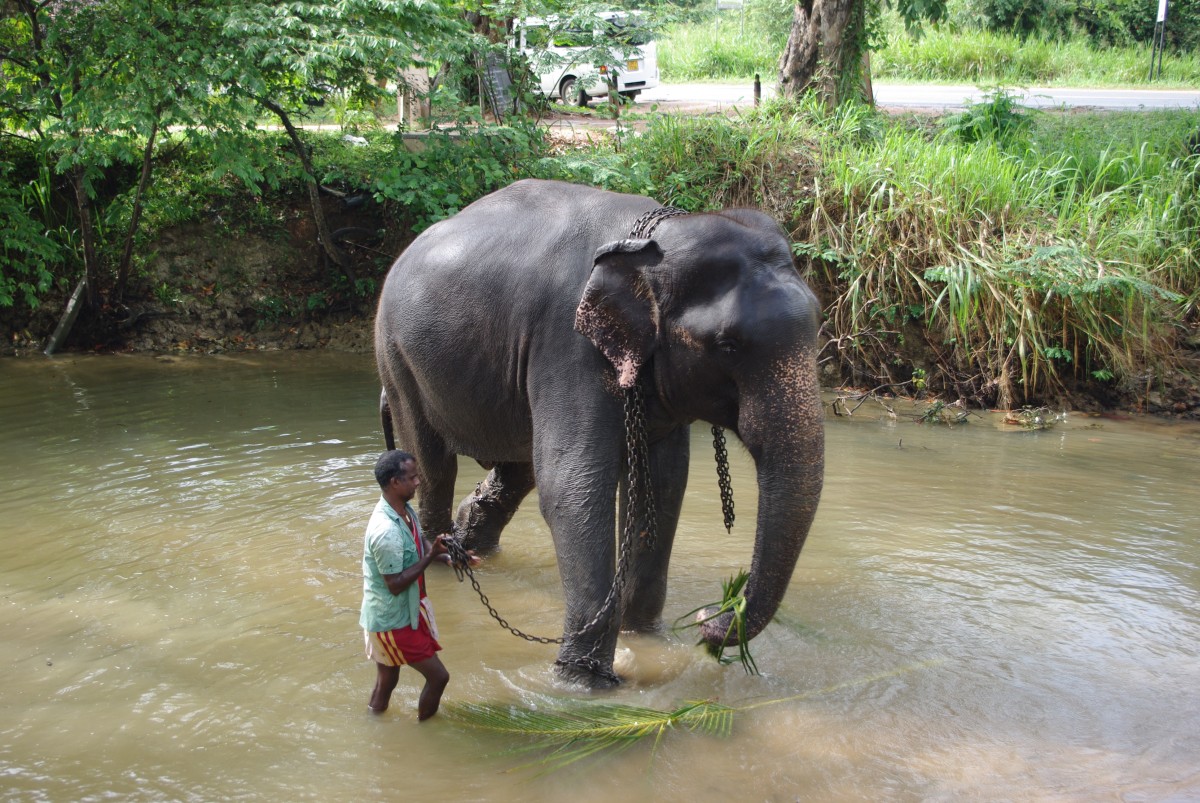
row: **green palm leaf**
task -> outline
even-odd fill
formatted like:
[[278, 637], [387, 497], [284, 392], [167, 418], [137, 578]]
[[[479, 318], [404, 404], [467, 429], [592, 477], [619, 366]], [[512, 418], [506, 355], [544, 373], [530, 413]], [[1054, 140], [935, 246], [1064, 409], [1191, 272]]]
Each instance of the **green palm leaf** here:
[[945, 659], [931, 659], [782, 698], [761, 701], [735, 708], [710, 701], [689, 702], [670, 712], [620, 703], [594, 703], [542, 697], [533, 705], [456, 702], [445, 703], [441, 710], [446, 718], [459, 724], [511, 737], [529, 739], [530, 743], [507, 751], [513, 753], [542, 751], [546, 754], [537, 761], [549, 772], [590, 756], [606, 753], [612, 755], [651, 738], [656, 750], [667, 731], [679, 729], [726, 738], [732, 735], [734, 713], [784, 703], [804, 700], [942, 664]]
[[615, 754], [647, 739], [658, 745], [668, 730], [678, 728], [727, 738], [732, 731], [733, 709], [715, 702], [705, 701], [688, 703], [671, 712], [618, 703], [584, 703], [572, 701], [558, 701], [558, 707], [525, 708], [520, 706], [486, 703], [451, 703], [442, 708], [448, 719], [479, 729], [531, 738], [532, 743], [515, 751], [548, 751], [542, 762], [556, 769], [586, 757], [602, 753]]
[[[744, 593], [749, 574], [743, 570], [722, 583], [722, 601], [716, 605], [713, 613], [701, 620], [694, 620], [681, 624], [696, 613], [709, 607], [708, 605], [698, 607], [678, 618], [675, 624], [676, 630], [699, 626], [705, 622], [717, 618], [726, 613], [733, 614], [723, 642], [716, 645], [705, 643], [705, 650], [723, 665], [728, 665], [735, 660], [739, 661], [747, 674], [755, 675], [759, 674], [756, 663], [750, 652], [746, 620], [747, 601]], [[725, 642], [731, 634], [735, 636], [738, 653], [732, 658], [725, 655], [726, 647]]]

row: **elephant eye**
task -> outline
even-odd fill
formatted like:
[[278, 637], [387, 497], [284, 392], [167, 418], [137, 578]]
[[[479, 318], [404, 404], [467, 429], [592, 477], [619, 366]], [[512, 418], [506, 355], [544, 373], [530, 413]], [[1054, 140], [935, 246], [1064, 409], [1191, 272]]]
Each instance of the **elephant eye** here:
[[732, 354], [738, 352], [738, 343], [735, 337], [723, 334], [718, 336], [715, 341], [715, 346], [721, 353]]

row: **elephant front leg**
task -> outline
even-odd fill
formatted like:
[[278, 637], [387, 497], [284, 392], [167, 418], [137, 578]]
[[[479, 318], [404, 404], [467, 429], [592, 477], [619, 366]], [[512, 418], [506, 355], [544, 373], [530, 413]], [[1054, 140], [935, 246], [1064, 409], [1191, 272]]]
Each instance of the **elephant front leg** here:
[[[683, 426], [673, 431], [665, 438], [650, 447], [649, 461], [651, 486], [654, 493], [654, 528], [647, 527], [644, 520], [638, 522], [635, 553], [623, 591], [621, 630], [639, 632], [656, 632], [662, 629], [662, 615], [667, 591], [669, 563], [688, 477], [690, 428]], [[628, 502], [627, 482], [622, 482], [622, 508], [619, 521], [624, 523]]]
[[498, 547], [502, 530], [512, 518], [522, 501], [535, 486], [532, 464], [527, 463], [500, 463], [493, 468], [472, 494], [463, 500], [457, 509], [456, 526], [465, 534], [464, 547], [482, 553], [493, 551]]
[[620, 595], [614, 592], [615, 551], [614, 546], [615, 498], [617, 482], [617, 459], [602, 460], [603, 467], [595, 465], [598, 448], [583, 451], [587, 455], [555, 453], [552, 470], [538, 470], [537, 481], [541, 511], [551, 529], [562, 585], [565, 609], [563, 639], [555, 664], [557, 674], [563, 679], [595, 688], [611, 687], [620, 683], [612, 668], [619, 626]]

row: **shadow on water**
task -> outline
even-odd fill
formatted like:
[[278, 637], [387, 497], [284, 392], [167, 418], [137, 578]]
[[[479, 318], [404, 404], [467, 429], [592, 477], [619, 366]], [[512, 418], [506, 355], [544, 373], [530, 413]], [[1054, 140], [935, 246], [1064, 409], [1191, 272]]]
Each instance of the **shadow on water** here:
[[[376, 719], [364, 713], [373, 670], [362, 658], [357, 619], [362, 526], [375, 499], [370, 469], [381, 443], [370, 357], [303, 353], [200, 358], [90, 357], [0, 361], [0, 518], [0, 639], [8, 668], [0, 692], [0, 772], [12, 799], [215, 799], [229, 797], [363, 799], [401, 791], [431, 800], [624, 799], [1059, 799], [1200, 797], [1200, 695], [1200, 511], [1193, 482], [1200, 470], [1200, 427], [1074, 417], [1050, 431], [1016, 432], [991, 415], [952, 429], [864, 413], [827, 421], [827, 491], [778, 618], [752, 645], [761, 677], [717, 665], [683, 638], [623, 638], [620, 660], [633, 681], [603, 699], [668, 710], [694, 700], [714, 700], [739, 709], [727, 739], [671, 730], [661, 742], [546, 775], [510, 769], [528, 759], [505, 754], [515, 741], [441, 719], [415, 723], [416, 674], [403, 673], [392, 711]], [[467, 586], [440, 570], [429, 576], [452, 680], [448, 700], [533, 704], [568, 695], [549, 675], [554, 648], [518, 641], [496, 627]], [[707, 428], [696, 427], [691, 480], [671, 568], [667, 620], [719, 596], [721, 581], [750, 564], [755, 503], [753, 466], [737, 446], [731, 452], [738, 523], [731, 535], [723, 530]], [[480, 569], [480, 582], [501, 613], [525, 631], [556, 635], [562, 598], [550, 539], [530, 500], [506, 532], [503, 550]], [[466, 495], [483, 472], [464, 460], [458, 490]]]

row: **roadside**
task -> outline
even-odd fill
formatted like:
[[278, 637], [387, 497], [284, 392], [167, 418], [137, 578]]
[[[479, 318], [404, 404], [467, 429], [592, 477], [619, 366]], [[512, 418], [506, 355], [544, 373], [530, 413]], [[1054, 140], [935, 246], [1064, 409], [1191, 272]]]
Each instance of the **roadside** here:
[[[580, 138], [593, 131], [614, 132], [621, 126], [637, 130], [645, 126], [645, 115], [652, 113], [734, 116], [755, 105], [756, 89], [752, 81], [669, 83], [643, 91], [634, 104], [627, 106], [621, 121], [599, 115], [597, 100], [586, 111], [557, 103], [542, 124], [562, 138]], [[1176, 109], [1200, 109], [1200, 90], [1107, 89], [1093, 88], [1011, 87], [1010, 91], [1020, 105], [1030, 109], [1054, 110], [1154, 111]], [[989, 89], [968, 85], [874, 83], [873, 88], [877, 108], [892, 114], [911, 113], [939, 114], [963, 109], [968, 105], [984, 101]], [[758, 98], [765, 100], [775, 96], [776, 88], [771, 81], [763, 80], [758, 88]]]

